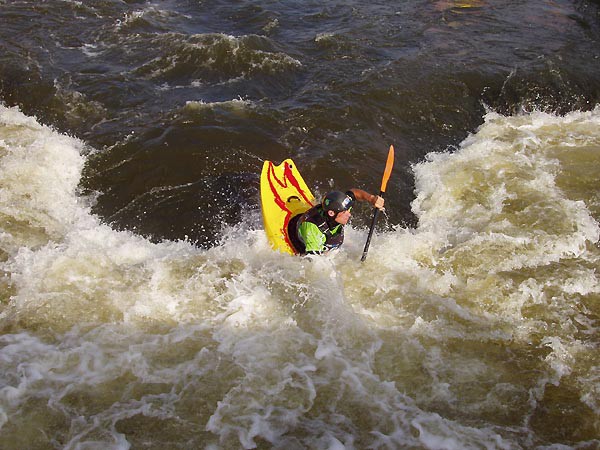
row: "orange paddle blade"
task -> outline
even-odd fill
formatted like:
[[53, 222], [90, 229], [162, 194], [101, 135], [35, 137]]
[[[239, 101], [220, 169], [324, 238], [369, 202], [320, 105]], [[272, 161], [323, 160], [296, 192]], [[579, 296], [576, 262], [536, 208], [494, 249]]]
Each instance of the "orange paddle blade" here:
[[385, 192], [388, 181], [389, 180], [394, 163], [394, 149], [393, 145], [390, 145], [386, 164], [383, 176], [380, 190], [382, 193]]

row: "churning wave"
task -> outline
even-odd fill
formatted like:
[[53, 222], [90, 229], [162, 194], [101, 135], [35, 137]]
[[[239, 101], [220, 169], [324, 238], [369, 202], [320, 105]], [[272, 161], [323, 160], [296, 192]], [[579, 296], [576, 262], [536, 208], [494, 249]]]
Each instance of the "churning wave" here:
[[367, 263], [358, 262], [366, 230], [350, 228], [344, 250], [319, 259], [299, 258], [273, 253], [253, 220], [224, 228], [221, 244], [204, 251], [184, 240], [153, 243], [131, 231], [116, 231], [90, 212], [95, 198], [81, 196], [78, 187], [89, 149], [82, 141], [59, 133], [14, 109], [0, 106], [0, 199], [2, 270], [0, 377], [0, 440], [15, 448], [14, 435], [27, 444], [49, 440], [54, 447], [98, 446], [127, 449], [148, 443], [213, 448], [286, 448], [548, 448], [561, 439], [546, 428], [563, 420], [561, 407], [578, 410], [578, 447], [598, 445], [598, 385], [598, 253], [600, 109], [559, 116], [539, 112], [508, 117], [488, 112], [481, 127], [453, 152], [432, 154], [414, 166], [417, 190], [413, 208], [420, 221], [416, 229], [397, 228], [375, 235]]

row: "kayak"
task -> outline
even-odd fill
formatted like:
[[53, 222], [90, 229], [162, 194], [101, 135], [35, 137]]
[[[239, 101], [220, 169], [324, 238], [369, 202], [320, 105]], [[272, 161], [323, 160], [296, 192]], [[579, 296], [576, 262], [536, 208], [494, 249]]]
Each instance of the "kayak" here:
[[294, 162], [290, 159], [286, 159], [279, 166], [270, 161], [265, 161], [263, 165], [260, 182], [260, 191], [263, 222], [269, 243], [274, 250], [290, 254], [296, 254], [295, 250], [290, 240], [287, 229], [291, 218], [308, 210], [314, 205], [315, 199], [299, 172]]

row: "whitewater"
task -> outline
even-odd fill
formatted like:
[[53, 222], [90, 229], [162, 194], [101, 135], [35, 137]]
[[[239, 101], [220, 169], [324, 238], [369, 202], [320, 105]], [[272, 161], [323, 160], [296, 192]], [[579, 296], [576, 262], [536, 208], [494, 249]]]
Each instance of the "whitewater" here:
[[132, 231], [119, 231], [91, 212], [96, 196], [80, 190], [82, 171], [95, 150], [81, 140], [56, 131], [13, 107], [0, 106], [0, 231], [2, 283], [0, 309], [0, 448], [128, 449], [133, 448], [309, 448], [320, 449], [411, 448], [445, 449], [596, 448], [600, 443], [600, 364], [598, 348], [599, 286], [599, 237], [600, 109], [557, 115], [534, 111], [508, 117], [488, 111], [481, 126], [457, 147], [431, 154], [414, 166], [416, 227], [393, 226], [374, 235], [368, 261], [359, 262], [367, 229], [350, 228], [343, 249], [325, 257], [293, 257], [273, 252], [266, 242], [258, 209], [237, 225], [224, 225], [218, 245], [203, 249], [184, 239], [156, 243]]

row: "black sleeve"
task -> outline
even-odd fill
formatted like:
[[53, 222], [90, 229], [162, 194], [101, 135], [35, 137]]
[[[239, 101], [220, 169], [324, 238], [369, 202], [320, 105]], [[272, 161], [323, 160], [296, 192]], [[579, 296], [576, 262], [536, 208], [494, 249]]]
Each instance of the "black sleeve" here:
[[354, 203], [356, 203], [356, 198], [353, 192], [349, 190], [350, 191], [346, 191], [345, 194], [351, 198]]

